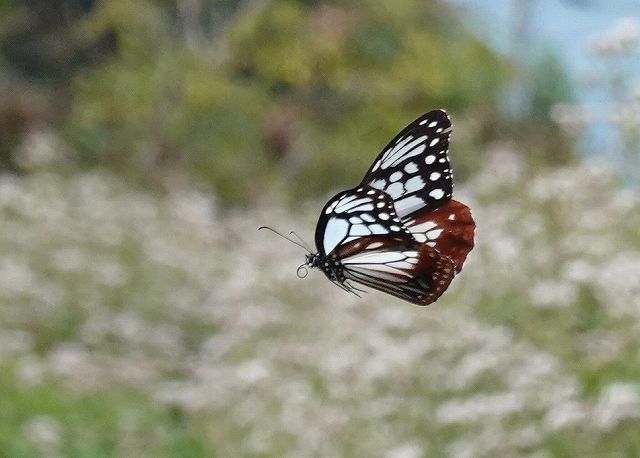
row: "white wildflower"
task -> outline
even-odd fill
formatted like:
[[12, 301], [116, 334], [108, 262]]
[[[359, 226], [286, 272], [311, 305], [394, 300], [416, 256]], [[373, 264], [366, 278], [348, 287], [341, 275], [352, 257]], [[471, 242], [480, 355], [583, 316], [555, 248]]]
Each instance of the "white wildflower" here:
[[553, 406], [551, 408], [547, 413], [544, 420], [546, 427], [552, 431], [556, 431], [571, 428], [581, 428], [588, 422], [589, 416], [589, 409], [579, 402], [570, 400]]
[[612, 28], [599, 36], [591, 40], [589, 44], [589, 50], [594, 54], [604, 56], [624, 54], [628, 54], [638, 48], [638, 41], [640, 34], [640, 24], [636, 18], [629, 17], [618, 20], [612, 27]]
[[640, 391], [638, 385], [630, 383], [622, 383], [613, 383], [603, 389], [594, 408], [592, 415], [594, 424], [599, 428], [605, 430], [610, 430], [623, 420], [634, 420], [640, 418]]
[[425, 456], [425, 452], [421, 445], [415, 441], [411, 441], [395, 447], [383, 453], [383, 458], [419, 458]]
[[62, 427], [58, 421], [48, 416], [37, 416], [31, 418], [22, 426], [22, 430], [25, 437], [39, 452], [43, 457], [54, 457], [59, 456], [59, 450], [62, 444]]
[[14, 159], [19, 166], [31, 170], [55, 164], [63, 163], [69, 154], [67, 147], [53, 131], [44, 129], [35, 129], [28, 132], [22, 144], [14, 150]]
[[438, 408], [436, 412], [436, 417], [439, 422], [444, 423], [471, 423], [481, 421], [485, 421], [492, 416], [499, 417], [505, 417], [521, 411], [524, 406], [524, 400], [515, 393], [508, 392], [488, 395], [479, 395], [463, 400], [455, 400], [447, 401]]
[[529, 295], [532, 304], [541, 307], [569, 307], [575, 300], [577, 296], [577, 290], [575, 284], [564, 281], [552, 280], [545, 280], [537, 283], [530, 288]]

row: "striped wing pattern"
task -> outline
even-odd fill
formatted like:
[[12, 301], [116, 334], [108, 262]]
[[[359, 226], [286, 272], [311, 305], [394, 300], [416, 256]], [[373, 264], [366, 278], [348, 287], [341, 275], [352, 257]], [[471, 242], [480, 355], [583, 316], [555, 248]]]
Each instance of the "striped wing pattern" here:
[[451, 123], [446, 113], [442, 110], [434, 110], [416, 119], [399, 134], [382, 150], [365, 176], [362, 183], [383, 191], [392, 197], [396, 211], [401, 218], [414, 217], [423, 213], [437, 209], [451, 197], [453, 188], [451, 167], [448, 157], [449, 140]]

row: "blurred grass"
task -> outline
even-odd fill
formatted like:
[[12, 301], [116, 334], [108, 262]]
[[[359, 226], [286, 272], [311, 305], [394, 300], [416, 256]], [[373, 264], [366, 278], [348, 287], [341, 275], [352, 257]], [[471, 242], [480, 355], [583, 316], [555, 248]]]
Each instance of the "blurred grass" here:
[[[83, 396], [69, 395], [68, 391], [56, 384], [35, 388], [26, 388], [7, 375], [12, 372], [5, 372], [0, 378], [0, 388], [11, 402], [4, 404], [0, 417], [0, 449], [5, 456], [37, 457], [49, 454], [53, 449], [57, 449], [65, 456], [111, 456], [123, 454], [127, 456], [186, 456], [195, 457], [216, 456], [214, 445], [201, 439], [204, 433], [193, 419], [187, 418], [180, 410], [155, 405], [139, 392], [132, 390], [120, 389]], [[28, 423], [34, 420], [34, 413], [38, 414], [37, 421], [43, 418], [64, 419], [64, 427], [60, 438], [55, 438], [48, 443], [46, 434], [31, 431], [31, 440], [24, 438], [29, 432]]]

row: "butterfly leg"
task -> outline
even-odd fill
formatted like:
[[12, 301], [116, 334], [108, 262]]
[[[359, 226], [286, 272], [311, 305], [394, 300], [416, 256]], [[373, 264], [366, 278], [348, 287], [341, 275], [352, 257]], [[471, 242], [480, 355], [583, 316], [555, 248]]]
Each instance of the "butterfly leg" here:
[[351, 289], [354, 290], [364, 293], [367, 293], [367, 291], [359, 288], [353, 285], [351, 282], [347, 283], [349, 281], [347, 280], [346, 279], [345, 284], [346, 286]]
[[332, 282], [342, 289], [350, 293], [354, 294], [358, 297], [362, 297], [361, 296], [353, 290], [357, 288], [354, 288], [349, 285], [346, 285], [334, 280], [332, 280]]

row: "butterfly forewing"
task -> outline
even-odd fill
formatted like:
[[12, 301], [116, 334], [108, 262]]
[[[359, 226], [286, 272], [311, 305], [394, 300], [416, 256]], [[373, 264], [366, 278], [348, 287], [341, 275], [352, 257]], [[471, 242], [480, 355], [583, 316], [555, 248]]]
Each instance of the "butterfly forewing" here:
[[410, 233], [400, 220], [394, 209], [393, 201], [386, 193], [368, 186], [364, 186], [359, 188], [339, 193], [326, 204], [322, 212], [316, 228], [316, 244], [319, 252], [323, 255], [330, 255], [339, 250], [346, 244], [371, 236], [382, 236], [392, 238], [401, 236], [408, 240], [412, 239]]
[[387, 193], [394, 201], [395, 210], [401, 219], [411, 218], [420, 213], [434, 210], [443, 205], [452, 196], [452, 175], [448, 155], [449, 138], [451, 123], [446, 113], [442, 110], [434, 110], [418, 118], [404, 129], [382, 150], [365, 176], [362, 182]]

